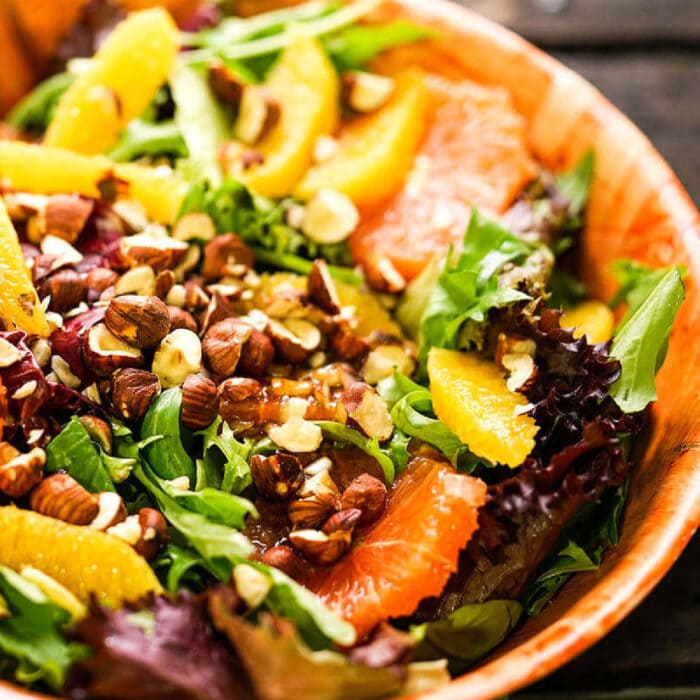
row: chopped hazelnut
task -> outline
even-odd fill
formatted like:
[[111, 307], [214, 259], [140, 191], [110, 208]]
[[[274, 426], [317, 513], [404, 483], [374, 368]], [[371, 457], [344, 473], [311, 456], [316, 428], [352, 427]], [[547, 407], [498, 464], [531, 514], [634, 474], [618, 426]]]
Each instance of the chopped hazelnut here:
[[197, 335], [190, 330], [182, 329], [176, 329], [168, 334], [161, 342], [154, 354], [152, 368], [153, 372], [158, 376], [163, 387], [168, 388], [182, 385], [189, 375], [202, 370], [202, 345]]
[[301, 229], [304, 233], [315, 242], [326, 244], [339, 243], [347, 239], [357, 226], [359, 222], [359, 213], [352, 201], [344, 193], [331, 189], [320, 189], [305, 206]]
[[214, 419], [218, 412], [218, 397], [216, 384], [202, 373], [188, 375], [182, 387], [182, 400], [181, 421], [188, 429], [198, 430], [208, 426]]
[[111, 333], [125, 343], [141, 349], [154, 347], [165, 337], [170, 329], [170, 320], [167, 306], [157, 296], [125, 295], [116, 297], [110, 301], [105, 313], [104, 321]]
[[127, 419], [138, 419], [143, 418], [155, 397], [160, 393], [160, 382], [154, 373], [143, 370], [127, 368], [116, 372], [112, 376], [112, 403], [114, 408], [121, 417]]

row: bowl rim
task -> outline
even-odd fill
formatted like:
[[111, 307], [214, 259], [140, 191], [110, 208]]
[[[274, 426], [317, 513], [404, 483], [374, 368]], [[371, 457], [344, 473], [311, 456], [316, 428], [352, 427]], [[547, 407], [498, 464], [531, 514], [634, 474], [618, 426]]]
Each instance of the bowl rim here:
[[[636, 566], [614, 568], [601, 578], [595, 586], [569, 608], [560, 618], [517, 646], [502, 653], [497, 652], [482, 664], [446, 684], [410, 697], [426, 700], [488, 700], [519, 689], [540, 679], [566, 663], [598, 641], [627, 616], [655, 587], [675, 562], [700, 525], [700, 441], [689, 442], [671, 466], [664, 480], [672, 481], [685, 498], [672, 503], [667, 500], [658, 507], [661, 527], [654, 531], [658, 544], [650, 551], [637, 545], [620, 560], [631, 559], [637, 552]], [[534, 63], [551, 77], [562, 77], [595, 96], [596, 106], [607, 120], [622, 124], [631, 129], [639, 143], [647, 145], [645, 156], [653, 166], [667, 174], [666, 208], [680, 207], [680, 213], [674, 221], [677, 232], [687, 250], [693, 249], [698, 263], [692, 267], [696, 277], [700, 271], [700, 225], [696, 208], [666, 162], [637, 127], [584, 78], [509, 29], [460, 5], [454, 0], [384, 0], [415, 17], [448, 25], [455, 34], [477, 35], [512, 51], [526, 61]], [[52, 698], [0, 680], [0, 698], [47, 700]]]

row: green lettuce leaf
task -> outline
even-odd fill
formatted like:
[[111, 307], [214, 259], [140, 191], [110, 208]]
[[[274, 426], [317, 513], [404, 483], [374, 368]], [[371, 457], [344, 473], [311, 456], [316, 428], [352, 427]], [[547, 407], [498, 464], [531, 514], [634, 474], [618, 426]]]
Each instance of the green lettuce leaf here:
[[494, 648], [509, 635], [519, 621], [522, 611], [521, 603], [513, 600], [492, 600], [479, 604], [468, 604], [459, 608], [444, 619], [411, 627], [411, 633], [419, 644], [416, 653], [416, 659], [431, 659], [448, 657], [451, 672], [458, 672], [486, 654]]
[[87, 655], [88, 649], [81, 644], [67, 642], [64, 635], [71, 619], [69, 613], [49, 600], [40, 589], [9, 568], [0, 565], [0, 597], [5, 603], [7, 614], [0, 617], [0, 652], [14, 660], [13, 668], [15, 679], [24, 684], [42, 681], [56, 691], [61, 688], [67, 671], [74, 661]]
[[146, 155], [154, 156], [167, 154], [173, 157], [186, 157], [189, 153], [178, 127], [172, 120], [154, 123], [138, 118], [131, 121], [123, 131], [118, 141], [106, 155], [111, 159], [118, 162], [130, 161]]
[[582, 224], [580, 220], [583, 215], [588, 199], [593, 178], [595, 163], [595, 152], [591, 149], [587, 149], [578, 162], [569, 170], [556, 174], [554, 179], [557, 187], [569, 202], [569, 213], [573, 220], [580, 219], [571, 227]]
[[41, 82], [16, 105], [7, 117], [7, 121], [14, 127], [29, 131], [45, 131], [53, 115], [54, 110], [59, 99], [75, 79], [75, 75], [65, 72], [56, 74]]
[[621, 376], [610, 388], [610, 395], [624, 412], [629, 413], [640, 411], [657, 398], [654, 376], [663, 363], [673, 322], [684, 298], [684, 289], [679, 268], [675, 267], [663, 271], [662, 276], [650, 275], [626, 294], [630, 304], [629, 312], [616, 329], [609, 354], [621, 363]]
[[98, 446], [92, 441], [86, 429], [77, 417], [73, 416], [57, 436], [50, 441], [46, 448], [46, 471], [52, 473], [62, 469], [66, 470], [70, 475], [90, 492], [115, 491], [113, 482], [101, 456]]

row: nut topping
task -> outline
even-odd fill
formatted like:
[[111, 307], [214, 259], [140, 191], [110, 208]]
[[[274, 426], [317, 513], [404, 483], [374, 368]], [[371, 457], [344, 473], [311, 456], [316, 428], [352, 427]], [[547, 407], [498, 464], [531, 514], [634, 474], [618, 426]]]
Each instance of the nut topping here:
[[180, 218], [176, 223], [172, 230], [172, 237], [177, 240], [182, 241], [200, 240], [206, 242], [211, 241], [216, 235], [216, 230], [213, 221], [209, 215], [201, 212], [189, 212]]
[[125, 295], [111, 299], [105, 313], [104, 322], [113, 335], [125, 343], [141, 349], [154, 347], [165, 337], [170, 329], [170, 320], [167, 306], [157, 296]]
[[255, 145], [267, 135], [278, 122], [281, 114], [280, 105], [276, 99], [266, 88], [255, 85], [245, 85], [242, 92], [242, 96], [240, 101], [238, 118], [234, 127], [234, 134], [237, 139], [250, 146]]
[[242, 265], [252, 269], [254, 262], [254, 256], [252, 251], [237, 234], [227, 233], [217, 236], [204, 247], [204, 257], [201, 269], [202, 277], [209, 282], [215, 281], [228, 274], [230, 269], [237, 265]]
[[83, 359], [88, 368], [100, 377], [109, 377], [116, 369], [130, 367], [140, 367], [143, 363], [144, 359], [140, 350], [125, 343], [110, 332], [105, 323], [98, 323], [90, 328], [83, 337], [81, 346]]
[[362, 512], [356, 508], [348, 508], [337, 512], [330, 516], [323, 527], [323, 532], [329, 535], [336, 533], [341, 533], [350, 538], [355, 527], [362, 516]]
[[319, 347], [322, 337], [318, 328], [305, 319], [290, 318], [283, 322], [270, 319], [267, 330], [277, 350], [283, 359], [294, 364], [299, 364], [306, 360], [311, 353]]
[[340, 509], [340, 501], [337, 495], [329, 491], [325, 491], [303, 498], [291, 501], [288, 507], [288, 516], [292, 524], [295, 529], [312, 528], [320, 526], [335, 512]]
[[192, 314], [185, 310], [176, 306], [169, 306], [167, 307], [171, 331], [179, 328], [183, 328], [196, 333], [198, 329], [197, 324]]
[[144, 232], [121, 238], [119, 242], [119, 251], [124, 261], [130, 267], [149, 266], [156, 272], [175, 267], [185, 255], [189, 246], [184, 242], [173, 239], [164, 231], [151, 224]]
[[322, 310], [332, 315], [340, 313], [341, 306], [337, 291], [324, 260], [316, 259], [313, 264], [307, 280], [307, 290], [309, 298]]
[[130, 516], [107, 529], [107, 533], [115, 536], [125, 541], [133, 547], [135, 551], [148, 560], [154, 558], [167, 543], [168, 535], [167, 524], [163, 516], [159, 511], [149, 508], [142, 508], [138, 514]]
[[106, 454], [112, 454], [113, 442], [112, 430], [109, 424], [104, 420], [98, 417], [91, 415], [84, 415], [79, 417], [80, 421], [92, 440], [98, 444]]
[[250, 467], [252, 480], [256, 488], [264, 497], [275, 500], [286, 500], [295, 494], [305, 480], [300, 460], [293, 455], [282, 452], [278, 452], [271, 456], [255, 455], [251, 458]]
[[272, 342], [265, 333], [253, 328], [250, 336], [243, 346], [238, 365], [238, 369], [241, 373], [254, 376], [261, 376], [265, 374], [274, 358], [275, 350]]
[[119, 416], [128, 420], [141, 418], [145, 415], [153, 400], [160, 392], [160, 383], [158, 378], [153, 372], [137, 369], [122, 369], [113, 374], [111, 383], [112, 393], [112, 403]]
[[190, 330], [182, 329], [176, 329], [168, 334], [161, 342], [154, 354], [152, 369], [159, 379], [163, 387], [169, 388], [181, 385], [190, 374], [198, 372], [202, 369], [202, 347], [198, 336]]
[[58, 472], [47, 477], [40, 482], [30, 494], [30, 505], [33, 510], [42, 514], [76, 525], [88, 525], [94, 520], [99, 511], [99, 502], [97, 496], [89, 492], [66, 472]]
[[364, 265], [364, 270], [368, 281], [371, 287], [379, 292], [398, 293], [404, 290], [406, 286], [406, 281], [387, 256], [375, 254], [370, 256]]
[[393, 344], [380, 345], [370, 351], [362, 368], [363, 379], [369, 384], [376, 384], [382, 379], [392, 375], [394, 371], [410, 376], [415, 368], [415, 363], [403, 345]]
[[119, 494], [107, 491], [98, 494], [98, 500], [99, 510], [97, 516], [89, 523], [89, 527], [97, 530], [104, 531], [125, 520], [127, 516], [127, 511], [123, 500]]
[[270, 426], [266, 432], [273, 442], [280, 447], [291, 452], [298, 453], [312, 452], [318, 449], [323, 439], [321, 428], [317, 425], [298, 416], [292, 416], [284, 424]]
[[251, 325], [236, 318], [229, 318], [214, 324], [208, 329], [202, 341], [202, 349], [206, 365], [213, 373], [221, 377], [230, 377], [234, 372], [238, 364], [244, 344], [248, 341], [254, 329]]
[[94, 201], [74, 195], [55, 194], [49, 197], [43, 212], [43, 225], [45, 234], [53, 235], [72, 243], [78, 238], [94, 208]]
[[5, 368], [10, 366], [22, 359], [23, 353], [13, 344], [3, 338], [0, 338], [0, 368]]
[[182, 400], [181, 421], [188, 429], [198, 430], [208, 426], [215, 418], [218, 412], [218, 397], [216, 383], [203, 374], [191, 374], [182, 385]]
[[39, 448], [34, 448], [28, 453], [22, 454], [7, 442], [1, 442], [0, 447], [0, 458], [3, 463], [0, 467], [0, 491], [11, 498], [18, 498], [26, 494], [37, 484], [41, 481], [46, 457], [45, 452]]
[[42, 282], [40, 286], [40, 294], [43, 298], [50, 296], [49, 308], [54, 311], [65, 312], [77, 306], [86, 297], [86, 284], [79, 273], [71, 269], [63, 269], [54, 273]]
[[217, 61], [210, 64], [208, 75], [208, 82], [209, 86], [219, 100], [233, 107], [238, 107], [241, 100], [245, 83], [240, 78], [236, 73], [228, 68], [221, 61]]
[[371, 386], [362, 382], [354, 382], [343, 391], [342, 402], [347, 414], [347, 424], [358, 429], [370, 438], [376, 438], [381, 441], [386, 440], [390, 437], [394, 429], [394, 425], [386, 403]]
[[305, 206], [301, 227], [303, 232], [315, 242], [326, 244], [339, 243], [347, 239], [357, 226], [359, 222], [359, 213], [353, 202], [344, 194], [332, 189], [320, 189]]
[[386, 500], [387, 490], [383, 482], [369, 474], [362, 474], [352, 481], [342, 495], [341, 504], [343, 509], [353, 508], [358, 509], [363, 513], [358, 522], [361, 526], [372, 523], [380, 516], [384, 509]]
[[296, 554], [292, 548], [285, 545], [279, 545], [269, 548], [263, 555], [261, 559], [263, 563], [281, 570], [293, 579], [301, 579], [305, 572], [305, 568], [303, 560]]
[[384, 105], [391, 98], [396, 83], [392, 78], [362, 71], [350, 71], [343, 74], [343, 95], [346, 103], [352, 110], [362, 113], [366, 113], [375, 111]]
[[315, 529], [303, 529], [289, 532], [289, 538], [295, 548], [311, 561], [317, 564], [325, 565], [332, 564], [348, 551], [352, 539], [344, 531], [335, 532], [330, 535]]

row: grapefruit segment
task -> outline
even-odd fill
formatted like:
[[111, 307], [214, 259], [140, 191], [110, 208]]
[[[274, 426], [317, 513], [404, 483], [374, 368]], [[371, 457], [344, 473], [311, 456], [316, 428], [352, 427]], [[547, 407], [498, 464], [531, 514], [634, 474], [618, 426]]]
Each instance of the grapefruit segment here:
[[486, 485], [476, 478], [456, 473], [449, 464], [422, 456], [414, 459], [397, 480], [389, 496], [385, 513], [376, 523], [357, 535], [356, 543], [350, 552], [328, 571], [319, 571], [308, 584], [331, 609], [353, 624], [360, 639], [373, 629], [380, 621], [412, 613], [423, 599], [440, 593], [451, 573], [456, 570], [459, 552], [468, 542], [477, 527], [478, 508], [485, 502]]
[[363, 212], [363, 220], [351, 239], [352, 252], [360, 263], [376, 252], [386, 254], [405, 277], [413, 278], [435, 254], [444, 253], [452, 242], [461, 240], [467, 227], [472, 204], [492, 214], [500, 214], [510, 205], [525, 184], [535, 177], [537, 170], [527, 145], [524, 120], [513, 108], [508, 94], [500, 88], [480, 86], [466, 81], [457, 83], [432, 75], [425, 79], [435, 103], [426, 135], [401, 190], [381, 206]]

